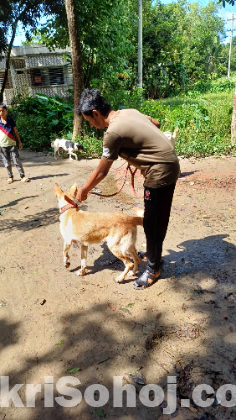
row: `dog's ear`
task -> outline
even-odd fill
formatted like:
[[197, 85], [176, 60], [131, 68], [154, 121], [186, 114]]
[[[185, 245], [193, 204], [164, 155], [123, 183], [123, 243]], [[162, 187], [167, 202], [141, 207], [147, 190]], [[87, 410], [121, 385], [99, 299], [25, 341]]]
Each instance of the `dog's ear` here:
[[75, 197], [78, 190], [77, 184], [75, 182], [72, 187], [71, 187], [69, 191], [70, 191], [70, 194], [74, 197]]
[[77, 149], [80, 150], [85, 151], [83, 146], [79, 141], [77, 144], [76, 142]]
[[54, 188], [54, 192], [57, 198], [59, 198], [64, 194], [62, 189], [59, 187], [57, 183], [55, 183]]

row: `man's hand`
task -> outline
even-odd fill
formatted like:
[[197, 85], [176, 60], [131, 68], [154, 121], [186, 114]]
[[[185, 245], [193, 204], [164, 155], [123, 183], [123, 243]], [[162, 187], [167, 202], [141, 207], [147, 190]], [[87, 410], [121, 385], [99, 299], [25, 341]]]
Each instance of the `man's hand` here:
[[154, 124], [157, 128], [161, 129], [160, 128], [161, 125], [159, 121], [152, 118], [151, 119], [152, 124]]
[[98, 167], [94, 170], [90, 176], [87, 181], [83, 186], [83, 187], [79, 189], [76, 195], [76, 197], [79, 202], [84, 201], [87, 199], [87, 195], [97, 184], [103, 180], [109, 171], [110, 168], [113, 162], [113, 161], [100, 160]]
[[22, 150], [23, 147], [21, 141], [19, 143], [19, 150]]
[[87, 193], [88, 195], [87, 191], [84, 190], [83, 187], [81, 188], [77, 191], [76, 198], [79, 202], [85, 201], [87, 198]]

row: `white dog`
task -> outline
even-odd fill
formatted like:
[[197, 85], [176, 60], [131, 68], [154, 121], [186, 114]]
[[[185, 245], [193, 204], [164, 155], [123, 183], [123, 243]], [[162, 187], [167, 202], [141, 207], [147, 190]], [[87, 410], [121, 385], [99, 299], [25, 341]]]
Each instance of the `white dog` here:
[[175, 147], [175, 142], [177, 139], [178, 125], [174, 130], [173, 135], [172, 133], [168, 131], [162, 133], [167, 137], [167, 138], [170, 142], [174, 149]]
[[77, 161], [78, 159], [78, 158], [74, 151], [83, 150], [84, 152], [84, 149], [81, 143], [76, 143], [70, 140], [60, 139], [56, 139], [51, 143], [51, 147], [54, 148], [54, 158], [57, 159], [57, 156], [55, 155], [59, 154], [59, 150], [62, 149], [66, 151], [69, 155], [70, 160], [73, 160], [71, 156], [73, 155]]

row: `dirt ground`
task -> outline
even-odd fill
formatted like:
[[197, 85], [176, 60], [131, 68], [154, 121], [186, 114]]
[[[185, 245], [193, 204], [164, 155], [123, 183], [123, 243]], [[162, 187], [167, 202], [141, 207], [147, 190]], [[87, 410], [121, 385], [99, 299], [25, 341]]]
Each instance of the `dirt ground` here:
[[[75, 272], [80, 264], [80, 249], [71, 247], [71, 266], [68, 271], [63, 267], [62, 250], [63, 243], [59, 232], [58, 209], [53, 187], [56, 181], [65, 191], [76, 181], [80, 187], [96, 165], [98, 160], [70, 161], [66, 159], [56, 161], [49, 155], [21, 152], [26, 173], [31, 179], [30, 184], [22, 184], [14, 167], [15, 183], [7, 186], [5, 169], [0, 165], [0, 246], [0, 375], [10, 377], [10, 389], [16, 384], [23, 384], [18, 394], [26, 406], [26, 384], [42, 384], [42, 392], [36, 393], [36, 407], [16, 407], [11, 400], [8, 407], [0, 407], [0, 420], [54, 420], [95, 420], [100, 418], [136, 420], [167, 419], [175, 418], [179, 420], [236, 419], [236, 407], [226, 408], [211, 392], [206, 397], [214, 399], [211, 407], [202, 408], [195, 405], [192, 399], [192, 391], [197, 384], [208, 384], [216, 391], [224, 384], [236, 384], [236, 294], [235, 290], [236, 272], [236, 207], [235, 203], [236, 157], [181, 160], [181, 176], [178, 181], [174, 198], [169, 229], [164, 245], [162, 278], [152, 287], [142, 291], [133, 290], [133, 279], [117, 285], [113, 280], [122, 267], [122, 263], [112, 255], [104, 244], [90, 247], [88, 262], [89, 270], [85, 277], [78, 277]], [[92, 384], [104, 385], [109, 390], [110, 400], [102, 407], [93, 407], [83, 400], [76, 407], [63, 407], [54, 401], [54, 407], [45, 407], [44, 377], [53, 377], [55, 397], [61, 396], [55, 385], [60, 377], [71, 376], [78, 378], [81, 383], [78, 388], [83, 393]], [[125, 398], [123, 407], [112, 408], [113, 376], [125, 377], [124, 384], [133, 380], [127, 375], [138, 371], [145, 384], [157, 384], [163, 388], [166, 397], [160, 407], [146, 407], [139, 399], [140, 384], [134, 383], [137, 388], [136, 407], [127, 407]], [[106, 199], [90, 195], [80, 208], [91, 211], [123, 211], [131, 215], [133, 207], [142, 206], [142, 200], [133, 197], [129, 180], [118, 197]], [[98, 188], [104, 193], [115, 191], [122, 181], [124, 167], [119, 159], [114, 165], [109, 175]], [[178, 409], [171, 415], [162, 414], [167, 402], [167, 376], [177, 376]], [[139, 250], [145, 250], [144, 232], [139, 226], [137, 244]], [[142, 194], [142, 178], [136, 177], [137, 193]], [[180, 399], [190, 399], [190, 408], [180, 406]], [[146, 267], [142, 261], [140, 272]]]

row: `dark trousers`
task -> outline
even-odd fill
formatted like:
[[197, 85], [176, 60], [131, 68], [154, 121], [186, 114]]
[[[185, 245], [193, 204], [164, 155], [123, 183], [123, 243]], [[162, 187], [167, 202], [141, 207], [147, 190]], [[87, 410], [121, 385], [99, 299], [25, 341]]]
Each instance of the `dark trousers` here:
[[25, 177], [24, 176], [24, 170], [20, 159], [18, 150], [16, 146], [6, 146], [8, 147], [4, 147], [0, 148], [2, 155], [3, 163], [8, 173], [8, 177], [11, 178], [13, 177], [12, 168], [12, 162], [14, 163], [18, 171], [21, 178]]
[[147, 266], [152, 273], [159, 271], [163, 242], [165, 238], [169, 221], [170, 214], [173, 195], [176, 183], [167, 186], [156, 188], [151, 188], [145, 187], [144, 192], [144, 218], [143, 223], [145, 235], [146, 234]]

